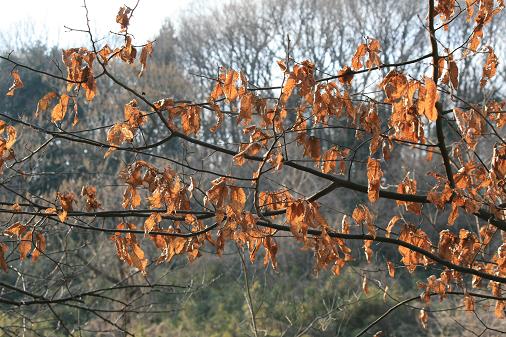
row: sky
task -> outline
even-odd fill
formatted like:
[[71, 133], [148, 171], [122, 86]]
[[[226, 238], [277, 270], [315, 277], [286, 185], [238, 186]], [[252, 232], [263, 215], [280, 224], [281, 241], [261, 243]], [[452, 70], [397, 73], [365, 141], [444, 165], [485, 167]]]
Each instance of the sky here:
[[[88, 41], [84, 33], [70, 32], [64, 26], [79, 29], [86, 29], [85, 11], [83, 7], [83, 0], [0, 0], [2, 4], [0, 14], [0, 32], [4, 41], [8, 40], [20, 42], [24, 39], [40, 40], [51, 45], [58, 45], [62, 47], [68, 47]], [[141, 0], [134, 13], [129, 30], [135, 37], [136, 43], [140, 43], [144, 40], [152, 39], [156, 34], [166, 18], [176, 19], [181, 10], [188, 6], [191, 0]], [[119, 31], [119, 25], [114, 21], [119, 8], [124, 4], [130, 7], [135, 6], [136, 0], [86, 0], [93, 32], [102, 37], [110, 31]]]

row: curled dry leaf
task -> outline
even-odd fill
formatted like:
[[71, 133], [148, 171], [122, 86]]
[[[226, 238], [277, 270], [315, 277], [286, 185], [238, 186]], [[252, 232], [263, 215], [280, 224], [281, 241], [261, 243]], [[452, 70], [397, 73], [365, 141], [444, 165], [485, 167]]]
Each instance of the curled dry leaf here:
[[145, 124], [147, 120], [146, 114], [143, 113], [138, 107], [138, 103], [136, 99], [132, 99], [131, 101], [124, 105], [124, 115], [125, 123], [129, 125], [132, 128], [137, 128]]
[[[146, 268], [149, 261], [145, 258], [145, 254], [138, 242], [135, 234], [129, 233], [122, 235], [122, 232], [118, 231], [110, 239], [115, 242], [118, 256], [121, 260], [132, 266], [136, 268], [144, 275], [146, 275]], [[118, 230], [135, 230], [137, 225], [132, 224], [120, 223], [117, 227]]]
[[498, 59], [494, 52], [493, 48], [489, 46], [487, 47], [488, 51], [488, 55], [485, 63], [483, 67], [482, 76], [481, 80], [480, 81], [480, 87], [482, 87], [483, 88], [490, 79], [495, 76], [497, 69], [498, 63]]
[[354, 210], [352, 214], [352, 217], [355, 222], [359, 225], [363, 225], [367, 226], [367, 230], [368, 234], [373, 236], [374, 238], [376, 235], [376, 228], [374, 224], [374, 218], [372, 214], [368, 208], [364, 205], [358, 205]]
[[20, 259], [23, 260], [27, 257], [30, 252], [32, 248], [32, 232], [28, 231], [20, 238], [21, 240], [20, 245], [19, 243], [18, 248], [20, 255]]
[[335, 172], [338, 160], [339, 162], [339, 174], [344, 174], [346, 169], [346, 164], [344, 160], [348, 155], [351, 149], [344, 149], [340, 150], [336, 145], [325, 152], [322, 157], [322, 161], [321, 168], [322, 172], [327, 174]]
[[273, 192], [265, 192], [263, 191], [259, 193], [259, 203], [260, 207], [265, 208], [269, 210], [280, 210], [286, 208], [294, 199], [286, 189], [281, 190]]
[[371, 156], [378, 150], [383, 142], [383, 138], [381, 136], [381, 121], [378, 115], [376, 107], [374, 104], [371, 104], [366, 114], [361, 116], [360, 120], [365, 130], [365, 131], [369, 132], [372, 136], [371, 142], [369, 147]]
[[281, 105], [285, 106], [295, 89], [297, 88], [299, 96], [304, 98], [308, 103], [313, 104], [313, 96], [315, 81], [314, 74], [315, 66], [312, 62], [308, 60], [304, 60], [299, 64], [295, 64], [291, 73], [285, 74], [285, 80], [281, 95], [280, 100]]
[[264, 239], [263, 240], [263, 245], [265, 249], [266, 252], [264, 256], [264, 268], [268, 267], [267, 266], [270, 261], [274, 270], [278, 269], [277, 268], [277, 264], [276, 255], [278, 250], [278, 246], [277, 243], [273, 237], [269, 236]]
[[272, 151], [269, 156], [268, 161], [274, 169], [274, 170], [278, 171], [282, 169], [283, 165], [283, 161], [284, 159], [281, 150], [277, 150], [279, 151]]
[[419, 314], [419, 318], [423, 328], [426, 329], [427, 327], [428, 320], [428, 316], [427, 312], [423, 309], [421, 309]]
[[[213, 133], [214, 133], [220, 128], [223, 123], [225, 116], [223, 112], [221, 110], [218, 104], [215, 103], [211, 101], [209, 103], [210, 106], [213, 110], [216, 116], [217, 120], [216, 124], [211, 127], [210, 128], [209, 130]], [[239, 119], [238, 117], [238, 121], [239, 123]]]
[[320, 228], [327, 229], [328, 225], [321, 213], [318, 205], [314, 202], [310, 202], [304, 199], [299, 199], [297, 200], [293, 200], [288, 206], [286, 210], [286, 216], [287, 220], [290, 225], [290, 229], [295, 238], [304, 242], [307, 242], [307, 234], [309, 228]]
[[395, 271], [394, 264], [390, 261], [386, 260], [388, 261], [386, 262], [388, 271], [390, 277], [393, 278], [395, 277]]
[[355, 73], [354, 72], [350, 67], [346, 66], [345, 65], [338, 73], [338, 78], [341, 83], [344, 84], [350, 85]]
[[49, 214], [53, 215], [58, 213], [57, 212], [56, 208], [52, 207], [48, 208], [46, 208], [43, 213], [45, 214]]
[[209, 201], [214, 204], [217, 208], [221, 208], [224, 204], [225, 201], [228, 197], [229, 190], [226, 184], [226, 178], [222, 177], [214, 180], [211, 182], [212, 186], [206, 193], [206, 201]]
[[44, 235], [38, 232], [36, 233], [35, 234], [35, 245], [34, 249], [32, 253], [32, 261], [36, 261], [40, 255], [44, 253], [46, 249], [46, 239]]
[[455, 61], [451, 60], [448, 65], [449, 68], [448, 73], [449, 71], [450, 82], [455, 90], [456, 88], [457, 90], [459, 82], [458, 77], [458, 67]]
[[77, 200], [75, 194], [71, 192], [65, 192], [63, 193], [57, 192], [57, 199], [59, 200], [62, 210], [58, 212], [58, 216], [61, 222], [64, 222], [67, 218], [68, 212], [72, 211], [73, 209], [73, 202], [77, 203]]
[[505, 309], [506, 311], [506, 300], [497, 300], [496, 303], [494, 313], [495, 313], [495, 317], [499, 319], [503, 319], [506, 318]]
[[6, 140], [0, 139], [0, 151], [4, 150], [10, 150], [16, 141], [17, 137], [17, 132], [16, 130], [13, 126], [7, 125], [4, 128], [6, 135], [7, 133], [7, 138]]
[[94, 51], [90, 51], [85, 48], [70, 48], [72, 49], [63, 50], [62, 59], [66, 67], [67, 73], [67, 90], [68, 92], [75, 88], [77, 94], [79, 88], [84, 88], [87, 101], [92, 101], [97, 92], [96, 80], [93, 71], [93, 65], [96, 55]]
[[282, 72], [286, 72], [287, 71], [287, 67], [284, 60], [278, 60], [277, 63], [280, 68]]
[[362, 289], [365, 294], [368, 294], [368, 282], [367, 275], [364, 274], [363, 276], [362, 283]]
[[424, 114], [430, 121], [436, 121], [438, 116], [438, 112], [436, 106], [436, 102], [438, 101], [439, 97], [436, 84], [433, 79], [429, 78], [430, 77], [425, 77], [425, 97], [423, 98], [424, 104], [423, 108]]
[[240, 76], [238, 72], [232, 69], [231, 69], [226, 73], [225, 77], [224, 82], [222, 86], [223, 93], [228, 101], [232, 102], [238, 97], [239, 93], [239, 91], [237, 87], [237, 82]]
[[341, 230], [343, 234], [349, 234], [350, 232], [350, 223], [348, 215], [345, 214], [342, 219], [341, 226]]
[[116, 16], [116, 22], [120, 24], [121, 26], [121, 31], [125, 31], [128, 29], [129, 21], [130, 17], [129, 16], [132, 11], [131, 7], [125, 6], [121, 6]]
[[475, 302], [474, 297], [466, 293], [464, 297], [464, 305], [465, 311], [474, 311], [475, 309]]
[[370, 157], [368, 159], [367, 166], [368, 188], [368, 197], [370, 202], [376, 202], [379, 198], [380, 185], [381, 179], [383, 175], [380, 164], [379, 160], [374, 159]]
[[4, 234], [12, 236], [16, 236], [21, 237], [21, 236], [27, 229], [28, 228], [24, 225], [18, 222], [16, 222], [16, 223], [8, 227], [4, 232]]
[[386, 234], [384, 235], [388, 238], [389, 238], [391, 233], [392, 233], [392, 229], [394, 229], [394, 227], [397, 223], [398, 222], [402, 219], [400, 216], [396, 215], [394, 215], [390, 221], [389, 220], [386, 230]]
[[453, 192], [451, 188], [448, 183], [445, 183], [443, 188], [441, 192], [438, 192], [439, 186], [440, 188], [439, 184], [437, 185], [428, 193], [427, 198], [430, 202], [434, 204], [437, 208], [442, 209], [444, 209], [445, 206], [451, 199]]
[[363, 56], [364, 58], [367, 52], [367, 45], [362, 43], [358, 46], [352, 59], [351, 68], [354, 70], [358, 70], [363, 67], [362, 61], [361, 63]]
[[261, 144], [260, 144], [256, 142], [252, 143], [241, 144], [240, 146], [239, 153], [236, 154], [233, 158], [234, 164], [238, 166], [242, 166], [245, 162], [246, 158], [246, 156], [253, 156], [257, 155], [260, 151], [262, 147]]
[[235, 186], [232, 186], [229, 188], [230, 192], [230, 202], [228, 206], [227, 205], [227, 209], [226, 213], [229, 214], [237, 214], [241, 213], [244, 209], [246, 202], [247, 197], [245, 192], [243, 188]]
[[[426, 251], [431, 252], [431, 243], [427, 234], [423, 230], [419, 229], [412, 225], [408, 225], [410, 224], [404, 226], [399, 236], [399, 240], [409, 243]], [[423, 264], [425, 266], [429, 265], [430, 261], [427, 257], [418, 252], [412, 251], [411, 249], [401, 246], [400, 245], [398, 249], [403, 259], [401, 260], [406, 267], [409, 272], [413, 272], [419, 264]]]
[[153, 229], [162, 219], [161, 215], [157, 212], [153, 212], [146, 220], [144, 223], [144, 228], [145, 234], [147, 234], [153, 230]]
[[141, 64], [141, 69], [137, 77], [141, 77], [147, 67], [147, 58], [152, 56], [153, 50], [152, 42], [148, 40], [148, 43], [142, 48], [140, 57], [139, 61]]
[[256, 100], [256, 96], [251, 92], [247, 92], [241, 97], [239, 115], [236, 123], [246, 126], [252, 121], [252, 119], [254, 104]]
[[456, 106], [453, 110], [457, 126], [463, 137], [467, 146], [474, 151], [482, 134], [486, 131], [487, 125], [482, 116], [482, 112], [480, 112], [473, 108], [467, 111], [464, 111]]
[[[24, 260], [32, 250], [32, 244], [34, 244], [34, 249], [32, 253], [32, 260], [36, 261], [39, 256], [46, 250], [46, 241], [45, 237], [42, 233], [29, 231], [27, 226], [20, 224], [22, 223], [17, 222], [7, 228], [3, 233], [10, 236], [16, 236], [20, 241], [18, 246], [18, 250], [20, 254], [20, 259]], [[7, 252], [8, 248], [5, 244], [1, 243], [0, 246], [0, 265], [4, 271], [7, 271], [7, 266], [4, 257], [3, 253]]]
[[98, 51], [98, 56], [99, 56], [101, 60], [104, 65], [107, 65], [109, 58], [113, 51], [109, 46], [110, 45], [106, 44]]
[[117, 54], [121, 60], [129, 64], [133, 64], [135, 59], [137, 55], [137, 51], [135, 47], [133, 46], [132, 41], [132, 37], [129, 35], [125, 37], [125, 43], [121, 48], [114, 51], [115, 53], [118, 52], [118, 54]]
[[195, 181], [193, 177], [190, 177], [190, 184], [189, 184], [187, 189], [190, 194], [189, 198], [191, 199], [193, 194], [193, 192], [195, 188]]
[[305, 137], [305, 139], [303, 143], [304, 147], [304, 153], [303, 155], [308, 157], [312, 159], [316, 162], [320, 161], [321, 153], [321, 148], [320, 139], [315, 137], [309, 136], [310, 137]]
[[49, 92], [40, 99], [37, 104], [37, 108], [35, 114], [36, 117], [38, 117], [40, 113], [45, 112], [48, 108], [51, 101], [59, 95], [55, 92]]
[[[417, 185], [416, 180], [409, 178], [409, 172], [398, 186], [397, 189], [398, 193], [410, 195], [415, 195], [417, 191]], [[422, 204], [413, 202], [403, 201], [396, 201], [397, 206], [404, 206], [406, 210], [415, 214], [421, 215]]]
[[86, 197], [86, 208], [88, 211], [95, 210], [101, 207], [101, 203], [96, 200], [96, 187], [88, 185], [89, 186], [83, 186], [81, 193], [82, 196]]
[[201, 108], [197, 106], [193, 105], [183, 110], [181, 117], [182, 128], [184, 133], [188, 135], [195, 134], [195, 135], [199, 132], [201, 125]]
[[8, 272], [8, 267], [7, 263], [5, 259], [5, 255], [8, 251], [8, 246], [4, 243], [0, 243], [0, 267], [4, 272]]
[[133, 209], [141, 205], [141, 197], [139, 193], [135, 187], [130, 185], [125, 189], [123, 196], [123, 200], [122, 204], [123, 208], [131, 208]]
[[20, 207], [19, 203], [14, 203], [12, 206], [12, 210], [16, 212], [21, 212], [22, 210], [21, 205]]
[[364, 240], [364, 246], [363, 244], [364, 251], [366, 258], [367, 262], [370, 263], [372, 262], [373, 252], [373, 251], [371, 247], [372, 246], [373, 240]]
[[24, 85], [21, 79], [17, 70], [12, 70], [11, 72], [11, 76], [13, 79], [13, 83], [6, 94], [8, 96], [14, 96], [14, 94], [16, 90], [24, 87]]
[[60, 97], [59, 101], [53, 109], [51, 113], [51, 121], [54, 123], [58, 122], [63, 120], [66, 114], [70, 97], [66, 94], [62, 94]]
[[129, 124], [125, 123], [117, 123], [112, 126], [109, 130], [107, 134], [107, 140], [111, 147], [109, 147], [108, 151], [104, 154], [104, 158], [107, 158], [112, 152], [117, 150], [118, 146], [125, 142], [132, 142], [134, 138], [134, 133], [135, 129], [132, 128]]
[[360, 44], [357, 49], [352, 59], [352, 69], [357, 70], [361, 69], [363, 65], [362, 62], [363, 58], [368, 54], [368, 59], [365, 64], [366, 68], [371, 68], [375, 66], [379, 66], [380, 62], [378, 53], [380, 49], [380, 45], [379, 41], [375, 39], [371, 39], [365, 44]]

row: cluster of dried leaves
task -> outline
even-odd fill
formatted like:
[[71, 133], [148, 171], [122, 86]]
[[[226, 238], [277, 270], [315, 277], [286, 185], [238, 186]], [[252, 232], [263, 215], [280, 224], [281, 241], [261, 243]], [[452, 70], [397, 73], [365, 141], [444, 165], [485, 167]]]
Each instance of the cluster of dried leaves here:
[[[198, 136], [202, 128], [202, 105], [207, 105], [214, 113], [218, 122], [209, 129], [216, 133], [224, 119], [223, 106], [228, 105], [237, 116], [237, 124], [250, 141], [240, 144], [233, 158], [234, 165], [239, 167], [247, 163], [258, 165], [252, 176], [253, 187], [242, 185], [232, 178], [221, 177], [211, 181], [209, 186], [197, 186], [203, 195], [203, 211], [197, 211], [193, 193], [197, 187], [193, 178], [185, 182], [171, 166], [161, 170], [146, 161], [137, 161], [125, 167], [120, 177], [126, 184], [122, 205], [126, 209], [135, 209], [144, 204], [152, 210], [140, 229], [161, 253], [156, 262], [171, 261], [174, 256], [185, 254], [191, 262], [200, 256], [200, 249], [209, 243], [221, 255], [228, 240], [249, 251], [252, 262], [261, 248], [265, 248], [264, 264], [276, 267], [277, 244], [275, 235], [280, 227], [271, 223], [282, 214], [294, 239], [301, 242], [304, 248], [314, 251], [316, 270], [330, 268], [337, 275], [352, 257], [352, 252], [344, 239], [353, 237], [349, 227], [360, 228], [366, 260], [371, 263], [378, 227], [374, 215], [366, 205], [358, 205], [350, 217], [344, 216], [340, 229], [329, 224], [316, 201], [295, 197], [285, 189], [277, 191], [260, 191], [258, 182], [268, 171], [280, 171], [289, 161], [284, 152], [283, 136], [292, 133], [303, 154], [324, 175], [345, 174], [351, 150], [334, 145], [325, 148], [312, 129], [327, 126], [331, 120], [345, 119], [358, 137], [370, 136], [369, 157], [367, 161], [367, 192], [369, 203], [375, 203], [381, 198], [382, 166], [388, 162], [394, 144], [401, 141], [422, 146], [429, 145], [427, 136], [434, 123], [442, 118], [440, 89], [458, 90], [459, 71], [453, 52], [436, 56], [437, 78], [427, 76], [417, 79], [397, 69], [391, 70], [378, 85], [385, 95], [382, 103], [392, 106], [389, 116], [379, 116], [375, 102], [357, 107], [351, 99], [353, 76], [362, 71], [382, 68], [381, 47], [379, 40], [369, 39], [359, 45], [349, 67], [345, 66], [334, 78], [324, 80], [316, 80], [314, 64], [308, 60], [292, 65], [290, 60], [278, 62], [284, 78], [279, 97], [274, 101], [259, 94], [260, 90], [250, 90], [246, 75], [232, 69], [220, 69], [214, 88], [205, 104], [179, 103], [168, 97], [147, 105], [144, 113], [135, 98], [124, 106], [124, 119], [108, 129], [106, 158], [125, 143], [134, 144], [138, 129], [147, 123], [147, 114], [156, 113], [172, 135], [188, 140]], [[454, 107], [452, 111], [462, 138], [451, 151], [459, 169], [450, 177], [434, 172], [428, 172], [435, 182], [425, 198], [437, 208], [442, 210], [450, 203], [449, 226], [457, 222], [460, 210], [472, 215], [487, 207], [496, 219], [502, 219], [501, 200], [505, 200], [506, 144], [494, 146], [490, 170], [474, 160], [466, 160], [462, 152], [475, 150], [490, 123], [501, 129], [506, 123], [503, 111], [505, 103], [493, 102], [484, 106]], [[485, 223], [477, 234], [461, 228], [457, 235], [450, 230], [440, 231], [439, 242], [433, 244], [422, 226], [415, 226], [397, 214], [387, 223], [385, 239], [395, 235], [402, 263], [409, 272], [414, 272], [417, 266], [428, 266], [435, 262], [432, 254], [454, 265], [502, 278], [506, 277], [506, 238], [489, 261], [478, 259], [492, 241], [496, 227]], [[57, 124], [64, 119], [71, 100], [74, 107], [74, 125], [77, 121], [77, 99], [82, 88], [88, 101], [97, 95], [97, 77], [107, 72], [107, 64], [113, 59], [133, 64], [138, 54], [127, 31], [132, 10], [125, 7], [120, 10], [116, 19], [125, 35], [124, 45], [113, 50], [107, 44], [97, 52], [82, 48], [64, 50], [62, 59], [67, 68], [67, 86], [63, 93], [50, 92], [38, 102], [36, 115], [44, 113], [54, 99], [59, 98], [51, 113], [51, 120]], [[119, 258], [146, 274], [149, 261], [138, 237], [136, 224], [121, 222], [110, 239], [115, 242]], [[468, 20], [474, 19], [474, 29], [467, 48], [476, 53], [482, 39], [483, 27], [505, 6], [501, 1], [469, 1], [467, 7]], [[19, 251], [22, 260], [31, 252], [34, 261], [45, 250], [46, 238], [35, 229], [16, 223], [3, 232], [20, 240]], [[434, 274], [419, 288], [423, 289], [422, 299], [428, 303], [432, 292], [444, 297], [454, 284], [464, 285], [463, 273], [446, 267], [438, 279]], [[417, 196], [417, 182], [408, 175], [397, 183], [397, 205], [405, 212], [422, 215], [422, 203], [409, 198]], [[15, 158], [12, 147], [16, 139], [16, 129], [0, 121], [0, 131], [8, 136], [0, 139], [0, 164]], [[59, 207], [45, 210], [47, 216], [57, 215], [63, 223], [72, 211], [77, 198], [73, 193], [57, 193]], [[491, 47], [484, 47], [487, 55], [480, 84], [482, 88], [495, 75], [498, 61]], [[455, 0], [440, 0], [435, 10], [445, 29], [455, 15]], [[82, 191], [87, 211], [95, 211], [101, 206], [93, 186], [85, 186]], [[147, 43], [140, 52], [141, 76], [152, 51], [152, 43]], [[7, 95], [14, 95], [15, 90], [23, 87], [19, 74], [12, 71], [14, 82]], [[494, 296], [501, 298], [501, 284], [491, 280], [488, 285]], [[504, 317], [505, 300], [497, 300], [495, 314]], [[467, 311], [474, 308], [474, 298], [466, 294], [464, 301]], [[3, 243], [0, 250], [0, 265], [7, 270], [3, 253], [9, 248]], [[474, 274], [472, 287], [481, 287], [482, 277]], [[394, 264], [389, 261], [386, 268], [391, 277], [395, 276]], [[427, 314], [423, 310], [419, 318], [426, 325]], [[203, 223], [205, 219], [212, 219], [213, 225]], [[388, 132], [380, 131], [386, 123]], [[102, 72], [97, 74], [97, 63]], [[394, 234], [395, 225], [400, 230]]]

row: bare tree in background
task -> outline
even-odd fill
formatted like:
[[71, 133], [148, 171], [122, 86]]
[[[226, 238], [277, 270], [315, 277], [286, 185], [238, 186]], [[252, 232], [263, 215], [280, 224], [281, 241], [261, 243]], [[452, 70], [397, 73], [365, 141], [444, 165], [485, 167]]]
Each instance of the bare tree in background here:
[[[121, 45], [109, 45], [96, 39], [88, 25], [89, 46], [62, 50], [62, 61], [46, 70], [10, 53], [0, 57], [9, 67], [10, 85], [6, 90], [9, 99], [26, 99], [37, 103], [35, 115], [12, 111], [0, 112], [0, 175], [2, 226], [0, 266], [6, 274], [0, 283], [1, 329], [5, 335], [143, 335], [135, 330], [156, 315], [170, 315], [183, 309], [192, 296], [209, 284], [198, 274], [188, 276], [188, 283], [174, 283], [170, 272], [215, 255], [238, 254], [245, 300], [247, 323], [239, 324], [248, 335], [340, 335], [337, 313], [361, 318], [356, 335], [381, 334], [376, 327], [414, 306], [421, 326], [435, 334], [444, 332], [435, 321], [449, 322], [453, 310], [465, 311], [469, 318], [454, 324], [474, 335], [501, 334], [506, 301], [502, 294], [506, 280], [506, 223], [504, 213], [506, 162], [504, 103], [492, 89], [499, 62], [493, 45], [488, 45], [487, 28], [502, 18], [503, 1], [454, 1], [398, 2], [304, 1], [282, 2], [236, 2], [185, 18], [177, 36], [169, 24], [163, 28], [161, 39], [177, 42], [179, 49], [165, 43], [156, 57], [157, 43], [135, 44], [128, 27], [136, 8], [122, 7], [116, 15]], [[278, 268], [285, 261], [278, 261], [278, 251], [297, 246], [313, 253], [315, 272], [328, 270], [348, 282], [340, 287], [352, 287], [356, 283], [345, 274], [348, 268], [360, 276], [358, 302], [382, 295], [397, 302], [382, 314], [370, 318], [366, 312], [347, 312], [337, 299], [326, 304], [324, 313], [295, 313], [289, 317], [307, 314], [301, 322], [270, 316], [270, 309], [258, 302], [273, 295], [266, 291], [260, 297], [245, 262], [260, 259], [265, 268]], [[413, 282], [413, 297], [388, 292], [401, 273]], [[26, 94], [31, 73], [48, 79], [40, 96]], [[198, 87], [181, 76], [181, 65], [209, 84]], [[472, 79], [481, 95], [463, 96], [458, 89]], [[451, 34], [467, 18], [468, 35]], [[466, 63], [482, 72], [464, 77]]]

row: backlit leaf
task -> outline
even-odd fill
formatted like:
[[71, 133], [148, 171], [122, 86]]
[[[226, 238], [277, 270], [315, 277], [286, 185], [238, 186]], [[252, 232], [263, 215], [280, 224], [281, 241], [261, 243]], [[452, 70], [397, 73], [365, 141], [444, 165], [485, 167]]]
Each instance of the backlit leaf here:
[[35, 246], [32, 255], [32, 261], [36, 261], [40, 255], [44, 253], [46, 249], [46, 239], [44, 235], [38, 232], [35, 235]]
[[157, 212], [153, 212], [146, 220], [144, 223], [144, 228], [145, 234], [148, 234], [162, 219], [161, 215]]
[[438, 99], [437, 87], [435, 83], [431, 78], [425, 77], [425, 85], [426, 91], [424, 101], [424, 113], [427, 118], [431, 121], [435, 121], [437, 119], [438, 115], [437, 109], [435, 105]]
[[32, 232], [28, 231], [21, 237], [21, 241], [18, 247], [18, 248], [20, 255], [20, 259], [23, 260], [27, 257], [30, 252], [32, 248]]
[[473, 297], [467, 293], [466, 293], [464, 297], [464, 303], [465, 311], [474, 311], [475, 309], [475, 302]]
[[50, 103], [53, 99], [57, 97], [57, 93], [55, 92], [49, 92], [40, 99], [37, 104], [37, 108], [35, 114], [36, 117], [38, 117], [40, 113], [45, 112], [48, 108]]
[[70, 97], [66, 94], [62, 94], [58, 103], [53, 109], [51, 115], [51, 120], [53, 123], [58, 122], [63, 120], [66, 114], [69, 101]]
[[4, 234], [12, 236], [17, 235], [15, 236], [21, 237], [21, 236], [27, 229], [28, 228], [24, 225], [18, 222], [16, 222], [16, 223], [8, 227], [4, 232]]
[[6, 95], [9, 96], [14, 96], [14, 94], [16, 90], [24, 87], [24, 85], [21, 79], [17, 70], [13, 70], [12, 72], [11, 70], [11, 76], [13, 79], [13, 83], [10, 87]]
[[5, 259], [5, 255], [8, 251], [8, 246], [4, 243], [0, 243], [0, 267], [4, 272], [8, 272], [8, 267], [7, 263]]
[[376, 202], [379, 198], [380, 183], [383, 175], [380, 164], [379, 160], [374, 159], [369, 156], [367, 166], [368, 188], [368, 197], [370, 202]]
[[385, 262], [387, 263], [387, 267], [389, 275], [392, 278], [394, 278], [395, 274], [395, 269], [393, 263], [390, 261]]
[[129, 23], [129, 15], [132, 11], [131, 7], [125, 6], [121, 6], [116, 16], [116, 22], [120, 24], [121, 26], [121, 31], [126, 31], [128, 27]]
[[428, 316], [427, 312], [423, 309], [421, 309], [419, 314], [419, 318], [423, 328], [426, 329], [427, 327], [428, 320]]
[[139, 61], [141, 64], [141, 70], [138, 75], [138, 77], [141, 77], [147, 67], [147, 60], [148, 56], [151, 56], [153, 52], [153, 49], [152, 42], [150, 41], [142, 48], [140, 57]]
[[498, 59], [494, 52], [493, 48], [489, 46], [486, 48], [488, 49], [488, 53], [485, 65], [483, 66], [482, 77], [480, 81], [480, 87], [484, 87], [487, 82], [493, 77], [495, 76], [497, 69], [498, 63]]

